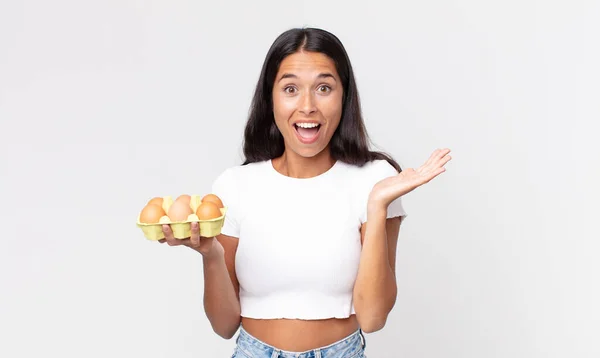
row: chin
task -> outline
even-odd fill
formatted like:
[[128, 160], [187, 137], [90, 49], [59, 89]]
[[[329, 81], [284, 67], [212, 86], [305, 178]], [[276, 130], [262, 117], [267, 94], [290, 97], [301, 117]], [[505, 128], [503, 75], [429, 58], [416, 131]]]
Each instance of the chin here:
[[292, 148], [293, 152], [302, 157], [307, 158], [312, 158], [316, 156], [322, 152], [324, 150], [321, 148]]

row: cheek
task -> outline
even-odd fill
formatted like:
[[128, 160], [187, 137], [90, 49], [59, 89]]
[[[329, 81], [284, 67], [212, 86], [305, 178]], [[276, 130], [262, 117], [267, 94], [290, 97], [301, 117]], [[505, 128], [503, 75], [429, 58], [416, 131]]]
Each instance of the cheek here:
[[273, 99], [273, 112], [275, 123], [281, 134], [286, 138], [290, 129], [288, 123], [289, 123], [289, 119], [293, 113], [293, 107], [284, 99], [278, 98], [274, 96]]
[[291, 99], [274, 96], [273, 99], [273, 110], [276, 122], [283, 121], [287, 121], [291, 114], [295, 110], [295, 105]]
[[324, 116], [330, 124], [337, 126], [341, 120], [342, 110], [342, 102], [341, 98], [328, 98], [328, 100], [323, 103], [322, 112]]

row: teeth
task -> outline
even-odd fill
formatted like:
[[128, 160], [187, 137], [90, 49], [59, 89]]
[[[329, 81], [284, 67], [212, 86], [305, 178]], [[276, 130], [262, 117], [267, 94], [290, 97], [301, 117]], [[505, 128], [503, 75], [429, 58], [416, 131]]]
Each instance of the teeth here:
[[299, 127], [306, 128], [314, 128], [318, 126], [318, 124], [314, 123], [297, 123], [295, 124]]

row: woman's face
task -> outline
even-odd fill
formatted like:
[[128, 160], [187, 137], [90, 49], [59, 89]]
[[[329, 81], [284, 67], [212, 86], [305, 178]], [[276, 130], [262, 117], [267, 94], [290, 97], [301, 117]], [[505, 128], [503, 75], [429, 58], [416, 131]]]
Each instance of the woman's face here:
[[341, 118], [342, 110], [343, 87], [332, 59], [321, 53], [301, 51], [288, 56], [282, 61], [275, 79], [273, 90], [273, 109], [275, 122], [285, 141], [286, 150], [290, 150], [303, 157], [313, 157], [325, 149], [338, 126]]

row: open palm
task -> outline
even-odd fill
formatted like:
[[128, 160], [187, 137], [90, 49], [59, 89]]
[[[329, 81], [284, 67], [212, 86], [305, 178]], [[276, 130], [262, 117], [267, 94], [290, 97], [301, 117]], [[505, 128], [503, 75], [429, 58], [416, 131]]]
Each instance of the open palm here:
[[445, 171], [444, 165], [451, 160], [450, 149], [436, 149], [424, 164], [417, 169], [409, 168], [405, 169], [397, 175], [383, 179], [376, 184], [371, 191], [370, 200], [374, 200], [383, 204], [388, 205], [397, 198], [410, 192], [420, 186], [430, 181], [437, 176]]

